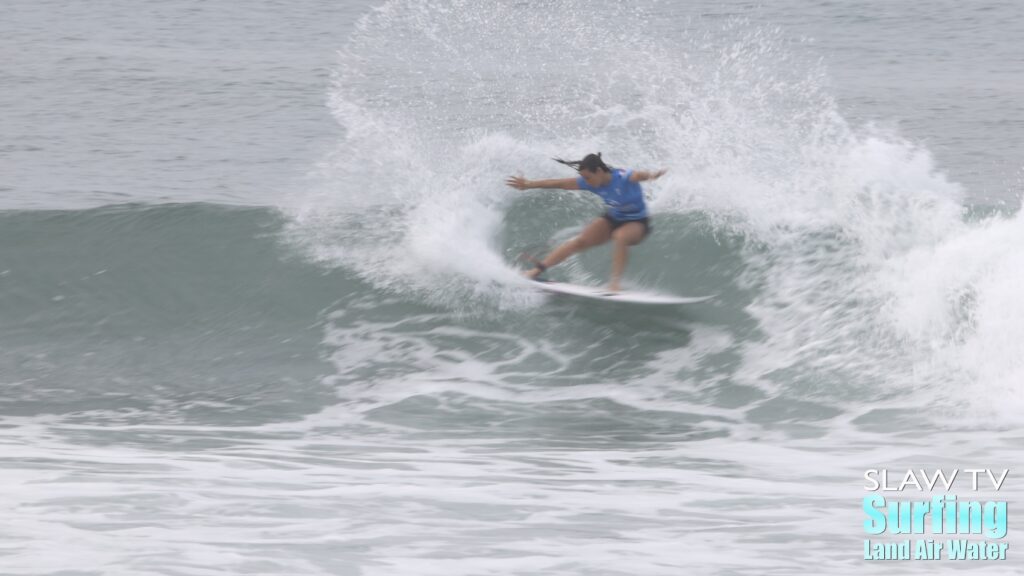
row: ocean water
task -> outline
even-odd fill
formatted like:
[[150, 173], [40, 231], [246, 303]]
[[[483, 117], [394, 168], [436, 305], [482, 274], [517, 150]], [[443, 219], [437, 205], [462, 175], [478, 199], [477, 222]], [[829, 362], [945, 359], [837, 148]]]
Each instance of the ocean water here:
[[[1024, 432], [1024, 230], [1020, 214], [1024, 136], [1024, 11], [1015, 2], [781, 2], [443, 1], [67, 2], [13, 0], [0, 19], [0, 572], [21, 575], [844, 574], [1024, 573], [1017, 508], [1024, 499]], [[593, 198], [566, 191], [515, 191], [503, 185], [506, 176], [566, 177], [551, 157], [578, 157], [595, 150], [615, 166], [670, 169], [664, 178], [646, 185], [656, 233], [631, 252], [626, 285], [681, 295], [716, 294], [706, 306], [653, 309], [544, 297], [518, 279], [520, 253], [541, 253], [574, 234], [601, 209]], [[877, 562], [863, 560], [865, 471], [912, 469], [1009, 469], [1001, 489], [957, 490], [958, 498], [1009, 502], [1006, 560]], [[601, 246], [551, 270], [556, 278], [599, 285], [610, 272], [610, 250]]]

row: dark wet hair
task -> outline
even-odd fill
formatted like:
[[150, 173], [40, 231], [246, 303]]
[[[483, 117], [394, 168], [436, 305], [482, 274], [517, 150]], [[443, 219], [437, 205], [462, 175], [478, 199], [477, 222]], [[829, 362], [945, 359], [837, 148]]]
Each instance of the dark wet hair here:
[[600, 170], [607, 172], [611, 172], [611, 167], [605, 164], [601, 157], [601, 152], [594, 154], [589, 154], [581, 160], [575, 161], [570, 161], [554, 158], [555, 161], [573, 168], [578, 171], [587, 170], [593, 172]]

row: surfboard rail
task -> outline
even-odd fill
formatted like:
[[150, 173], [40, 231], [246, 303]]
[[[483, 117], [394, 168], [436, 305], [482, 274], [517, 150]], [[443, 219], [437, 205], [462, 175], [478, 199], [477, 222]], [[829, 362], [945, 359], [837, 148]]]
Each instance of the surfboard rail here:
[[677, 305], [701, 303], [714, 298], [714, 295], [691, 297], [686, 297], [653, 293], [644, 291], [628, 290], [613, 292], [601, 287], [586, 286], [544, 279], [535, 279], [531, 283], [541, 290], [549, 293], [567, 295], [606, 301], [653, 305]]

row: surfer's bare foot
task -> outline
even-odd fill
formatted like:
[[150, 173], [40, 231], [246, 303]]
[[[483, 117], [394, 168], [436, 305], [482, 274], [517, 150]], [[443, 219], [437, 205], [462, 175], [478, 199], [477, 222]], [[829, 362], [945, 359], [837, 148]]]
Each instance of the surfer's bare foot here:
[[621, 287], [619, 283], [617, 282], [612, 282], [614, 283], [610, 283], [608, 287], [608, 291], [613, 292], [621, 292]]
[[523, 272], [523, 276], [529, 279], [533, 280], [537, 278], [542, 272], [541, 268], [536, 268]]

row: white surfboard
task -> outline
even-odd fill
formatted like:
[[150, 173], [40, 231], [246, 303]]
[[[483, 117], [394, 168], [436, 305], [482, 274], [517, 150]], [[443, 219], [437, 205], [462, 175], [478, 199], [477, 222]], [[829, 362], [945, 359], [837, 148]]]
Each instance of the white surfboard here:
[[547, 280], [535, 280], [534, 285], [538, 288], [547, 292], [607, 301], [654, 305], [670, 305], [693, 304], [707, 301], [715, 296], [685, 297], [657, 294], [648, 292], [628, 290], [617, 292], [612, 292], [604, 288], [584, 286]]

